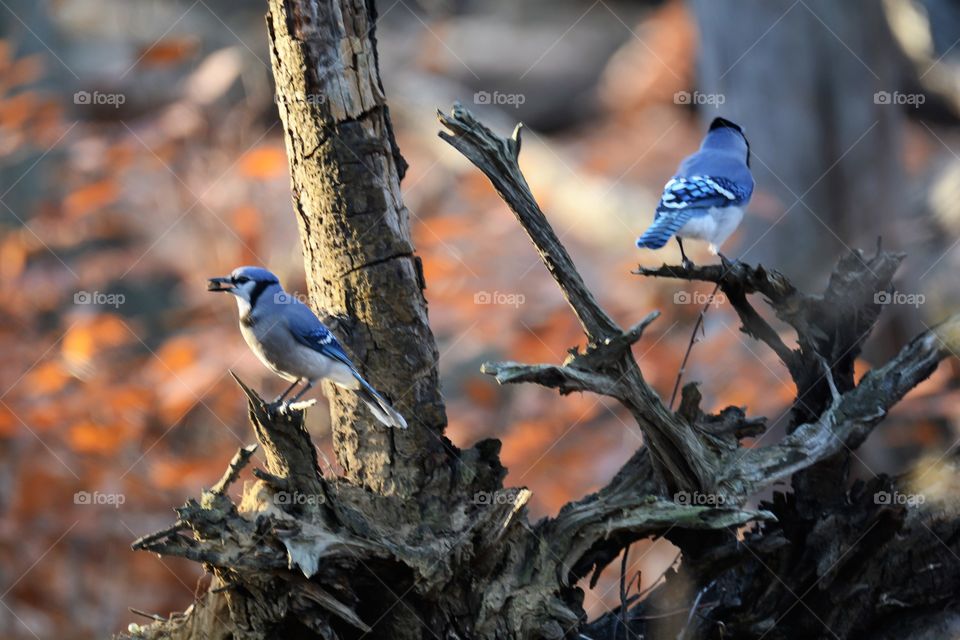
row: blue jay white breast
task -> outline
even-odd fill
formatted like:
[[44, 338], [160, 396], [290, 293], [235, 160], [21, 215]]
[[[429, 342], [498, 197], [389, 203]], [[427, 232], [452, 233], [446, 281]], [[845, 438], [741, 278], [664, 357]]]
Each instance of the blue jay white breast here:
[[406, 428], [406, 421], [398, 411], [360, 375], [337, 340], [308, 307], [283, 290], [277, 277], [268, 270], [257, 267], [239, 267], [226, 277], [211, 278], [208, 283], [208, 291], [227, 292], [235, 296], [239, 312], [241, 333], [251, 349], [264, 365], [279, 376], [293, 383], [275, 402], [280, 403], [301, 380], [306, 385], [292, 400], [297, 400], [319, 380], [328, 380], [339, 386], [356, 392], [379, 421], [388, 426]]
[[636, 240], [639, 248], [659, 249], [664, 246], [672, 236], [708, 241], [712, 253], [717, 254], [721, 246], [737, 228], [753, 193], [754, 181], [749, 167], [750, 153], [749, 144], [739, 126], [723, 118], [716, 118], [712, 123], [698, 151], [684, 159], [673, 178], [667, 182], [655, 213], [653, 224]]

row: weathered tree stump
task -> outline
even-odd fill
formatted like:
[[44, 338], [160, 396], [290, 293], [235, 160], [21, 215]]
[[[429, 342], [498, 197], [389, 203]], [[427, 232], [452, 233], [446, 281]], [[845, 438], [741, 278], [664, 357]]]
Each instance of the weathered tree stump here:
[[[174, 526], [136, 541], [133, 548], [195, 560], [214, 576], [209, 590], [183, 614], [128, 630], [130, 638], [439, 638], [891, 637], [901, 623], [928, 635], [957, 617], [954, 595], [960, 585], [960, 521], [943, 500], [926, 509], [879, 503], [874, 495], [904, 487], [900, 480], [881, 478], [847, 488], [845, 461], [899, 400], [960, 346], [960, 315], [911, 340], [891, 361], [855, 381], [852, 365], [881, 310], [874, 294], [888, 290], [901, 257], [878, 250], [871, 258], [857, 251], [841, 260], [823, 294], [806, 295], [775, 271], [742, 263], [638, 270], [640, 275], [715, 282], [730, 300], [747, 334], [775, 351], [798, 387], [790, 431], [780, 442], [744, 447], [741, 440], [764, 433], [765, 421], [736, 406], [705, 414], [695, 385], [686, 385], [678, 411], [671, 411], [648, 385], [631, 351], [657, 315], [655, 311], [624, 330], [598, 305], [529, 189], [518, 165], [521, 128], [504, 140], [458, 105], [440, 117], [443, 138], [484, 172], [519, 221], [583, 327], [584, 339], [561, 364], [486, 363], [482, 370], [503, 384], [532, 382], [566, 392], [583, 391], [610, 396], [628, 408], [646, 442], [602, 490], [566, 505], [556, 517], [529, 523], [526, 488], [504, 488], [498, 441], [485, 440], [461, 452], [443, 437], [445, 418], [419, 268], [398, 186], [403, 170], [377, 72], [372, 1], [270, 0], [268, 24], [311, 293], [319, 308], [354, 320], [348, 344], [365, 370], [406, 415], [409, 431], [386, 430], [372, 422], [350, 396], [334, 393], [334, 444], [344, 477], [322, 477], [300, 411], [276, 414], [242, 382], [255, 437], [267, 460], [236, 505], [225, 492], [251, 458], [252, 448], [240, 449], [219, 483], [179, 509]], [[633, 542], [664, 535], [682, 550], [682, 564], [642, 600], [624, 593], [624, 607], [588, 624], [579, 581], [593, 580]], [[794, 349], [759, 315], [748, 296], [758, 294], [797, 334]], [[762, 490], [791, 479], [795, 491], [752, 509], [748, 500]], [[693, 493], [712, 497], [709, 505], [684, 504]]]

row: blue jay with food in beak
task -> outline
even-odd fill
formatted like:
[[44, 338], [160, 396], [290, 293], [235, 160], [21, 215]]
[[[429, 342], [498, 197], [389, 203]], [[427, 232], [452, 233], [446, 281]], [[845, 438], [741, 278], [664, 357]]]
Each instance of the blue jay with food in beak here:
[[714, 119], [698, 151], [684, 159], [673, 178], [666, 184], [655, 214], [653, 224], [636, 240], [639, 248], [661, 249], [674, 234], [679, 245], [685, 267], [693, 263], [685, 256], [682, 237], [708, 241], [711, 253], [718, 254], [720, 247], [739, 225], [753, 192], [754, 182], [749, 166], [750, 147], [740, 126], [726, 119], [719, 117]]
[[[273, 372], [292, 383], [273, 403], [284, 408], [297, 401], [319, 380], [328, 380], [341, 387], [355, 391], [379, 421], [389, 427], [406, 428], [407, 424], [403, 416], [360, 375], [337, 340], [309, 308], [284, 291], [277, 277], [271, 272], [263, 268], [247, 266], [237, 268], [228, 276], [208, 279], [208, 291], [229, 292], [236, 297], [239, 311], [241, 333], [254, 354]], [[285, 398], [302, 380], [306, 385], [288, 402], [284, 402]]]

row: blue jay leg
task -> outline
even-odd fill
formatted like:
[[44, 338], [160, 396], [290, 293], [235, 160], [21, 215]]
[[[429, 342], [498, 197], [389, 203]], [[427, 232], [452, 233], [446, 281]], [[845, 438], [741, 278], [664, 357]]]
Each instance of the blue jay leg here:
[[270, 404], [276, 405], [282, 402], [291, 391], [300, 383], [301, 379], [299, 377], [293, 381], [291, 385]]
[[682, 264], [684, 268], [690, 268], [694, 266], [694, 263], [690, 260], [689, 260], [685, 254], [682, 239], [678, 236], [675, 237], [679, 246], [682, 258]]
[[288, 404], [292, 404], [297, 402], [304, 394], [312, 388], [315, 383], [315, 380], [307, 380], [305, 386], [290, 400]]

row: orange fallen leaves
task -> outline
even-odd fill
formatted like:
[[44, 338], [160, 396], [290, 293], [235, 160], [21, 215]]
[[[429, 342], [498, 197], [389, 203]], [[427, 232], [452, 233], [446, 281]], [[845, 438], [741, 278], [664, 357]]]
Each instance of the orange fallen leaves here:
[[12, 234], [0, 239], [0, 282], [8, 283], [16, 280], [23, 272], [26, 266], [27, 258], [27, 248], [16, 235]]
[[20, 422], [8, 408], [0, 404], [0, 437], [5, 438], [14, 436], [19, 430], [20, 426]]
[[169, 489], [187, 486], [201, 486], [220, 473], [211, 467], [208, 457], [194, 458], [172, 458], [166, 457], [152, 461], [149, 465], [149, 477], [158, 489]]
[[169, 340], [156, 352], [156, 356], [168, 371], [176, 373], [185, 369], [190, 366], [196, 361], [198, 353], [197, 346], [192, 339], [186, 336], [181, 336]]
[[99, 210], [116, 201], [120, 193], [119, 185], [113, 180], [106, 179], [82, 187], [72, 192], [64, 199], [63, 210], [68, 217], [74, 219], [86, 216]]
[[47, 361], [38, 365], [26, 375], [24, 383], [31, 389], [31, 392], [41, 396], [53, 394], [61, 390], [71, 378], [71, 377], [64, 369], [61, 363], [56, 361]]
[[198, 38], [190, 36], [169, 37], [143, 48], [138, 54], [137, 65], [150, 66], [166, 66], [180, 63], [193, 56], [199, 49], [200, 42]]
[[68, 364], [81, 369], [89, 366], [101, 350], [126, 344], [136, 339], [119, 316], [109, 313], [103, 313], [82, 319], [70, 328], [65, 334], [61, 344], [62, 354]]
[[289, 169], [284, 149], [279, 146], [261, 146], [246, 153], [237, 164], [240, 174], [248, 178], [265, 179], [274, 178], [285, 174]]
[[69, 427], [67, 435], [68, 444], [77, 452], [82, 454], [103, 455], [114, 455], [128, 439], [130, 428], [121, 424], [107, 426], [88, 420], [84, 420]]

